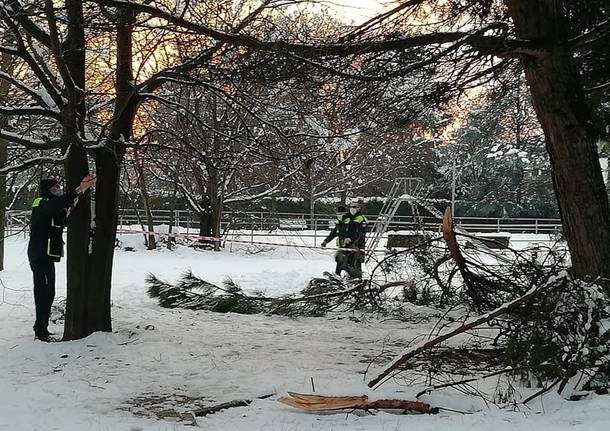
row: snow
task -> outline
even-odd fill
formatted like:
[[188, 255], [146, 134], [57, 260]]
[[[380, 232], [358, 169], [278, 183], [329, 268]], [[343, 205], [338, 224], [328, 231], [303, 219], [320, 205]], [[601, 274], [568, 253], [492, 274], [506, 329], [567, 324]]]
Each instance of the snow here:
[[[368, 395], [372, 398], [412, 398], [423, 386], [390, 382], [375, 393], [366, 387], [364, 375], [371, 360], [385, 350], [386, 361], [406, 347], [408, 340], [432, 330], [439, 312], [423, 307], [413, 307], [413, 313], [429, 319], [400, 322], [355, 314], [293, 319], [275, 316], [225, 314], [161, 308], [146, 295], [143, 279], [148, 272], [172, 282], [186, 269], [214, 283], [228, 276], [247, 289], [260, 289], [271, 295], [300, 291], [308, 279], [334, 267], [331, 251], [279, 248], [261, 253], [247, 245], [218, 253], [198, 251], [186, 248], [143, 250], [141, 235], [122, 235], [123, 248], [116, 252], [113, 280], [112, 306], [114, 333], [96, 333], [82, 340], [48, 344], [32, 341], [33, 305], [31, 278], [26, 256], [27, 239], [21, 236], [6, 239], [6, 270], [0, 273], [0, 389], [0, 430], [113, 430], [142, 431], [195, 429], [183, 423], [157, 419], [153, 413], [168, 407], [184, 412], [197, 406], [208, 406], [235, 399], [254, 398], [275, 392], [273, 397], [197, 419], [200, 428], [212, 431], [227, 430], [295, 431], [300, 430], [368, 430], [469, 431], [484, 430], [505, 431], [534, 429], [538, 431], [577, 430], [588, 431], [610, 429], [610, 396], [594, 396], [579, 402], [568, 402], [553, 394], [518, 409], [501, 409], [450, 390], [422, 397], [422, 401], [468, 413], [464, 414], [443, 410], [437, 415], [399, 415], [381, 411], [375, 415], [351, 413], [308, 414], [276, 402], [277, 397], [291, 391], [311, 393], [312, 378], [317, 393], [333, 395]], [[57, 297], [65, 296], [65, 265], [57, 264]], [[60, 334], [62, 326], [53, 324], [50, 331]]]

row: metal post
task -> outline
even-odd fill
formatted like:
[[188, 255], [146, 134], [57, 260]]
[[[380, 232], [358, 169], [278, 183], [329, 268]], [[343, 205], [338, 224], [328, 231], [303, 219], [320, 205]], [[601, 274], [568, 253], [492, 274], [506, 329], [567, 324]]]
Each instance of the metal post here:
[[318, 246], [317, 245], [317, 234], [318, 218], [314, 219], [314, 247]]
[[314, 223], [315, 203], [315, 196], [312, 189], [310, 196], [310, 225], [312, 229], [314, 227]]
[[255, 242], [254, 241], [254, 219], [251, 215], [251, 243]]
[[452, 179], [451, 200], [451, 213], [453, 218], [455, 218], [456, 214], [455, 213], [455, 200], [456, 178], [456, 160], [454, 155], [453, 159], [452, 168]]

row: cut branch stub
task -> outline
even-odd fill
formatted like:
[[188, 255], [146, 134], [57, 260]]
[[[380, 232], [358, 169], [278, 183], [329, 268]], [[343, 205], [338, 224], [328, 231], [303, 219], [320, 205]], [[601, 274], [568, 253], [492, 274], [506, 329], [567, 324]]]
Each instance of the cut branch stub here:
[[445, 240], [452, 257], [458, 266], [461, 271], [465, 269], [465, 260], [460, 251], [458, 241], [457, 243], [456, 235], [453, 229], [452, 214], [450, 208], [446, 208], [443, 219], [443, 223], [442, 227], [443, 237]]

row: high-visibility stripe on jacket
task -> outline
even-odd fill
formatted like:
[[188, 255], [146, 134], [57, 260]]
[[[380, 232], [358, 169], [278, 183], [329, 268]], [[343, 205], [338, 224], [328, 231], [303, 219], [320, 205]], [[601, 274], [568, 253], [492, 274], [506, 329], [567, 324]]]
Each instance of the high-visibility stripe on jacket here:
[[349, 215], [345, 215], [340, 219], [335, 220], [335, 225], [333, 229], [325, 239], [324, 242], [329, 243], [332, 239], [336, 238], [336, 245], [339, 247], [344, 247], [345, 245], [344, 241], [348, 226], [349, 222]]
[[65, 218], [66, 210], [72, 203], [77, 194], [73, 192], [62, 196], [54, 196], [48, 193], [34, 199], [32, 203], [32, 211], [30, 223], [30, 238], [28, 246], [28, 257], [30, 261], [34, 261], [42, 259], [49, 259], [55, 261], [59, 261], [63, 255], [63, 240], [62, 236], [65, 223]]
[[354, 248], [358, 248], [360, 249], [365, 248], [366, 238], [366, 230], [368, 221], [364, 215], [357, 213], [349, 216], [349, 221], [347, 225], [347, 229], [345, 234], [345, 238], [349, 238], [351, 240], [349, 246]]

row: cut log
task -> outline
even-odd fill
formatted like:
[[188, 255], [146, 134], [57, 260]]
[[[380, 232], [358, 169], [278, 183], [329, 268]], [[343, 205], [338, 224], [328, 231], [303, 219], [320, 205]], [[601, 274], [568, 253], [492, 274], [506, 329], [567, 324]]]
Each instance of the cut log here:
[[277, 400], [283, 403], [294, 407], [309, 411], [323, 411], [328, 410], [353, 409], [354, 406], [366, 404], [368, 401], [368, 397], [364, 396], [350, 396], [342, 397], [322, 396], [310, 394], [302, 394], [289, 392], [290, 397], [281, 397]]
[[288, 405], [302, 410], [314, 412], [319, 411], [328, 411], [350, 409], [350, 410], [359, 409], [363, 410], [382, 409], [392, 409], [414, 411], [425, 413], [437, 413], [438, 409], [432, 407], [428, 404], [416, 401], [392, 399], [378, 400], [370, 402], [367, 396], [324, 396], [309, 394], [302, 394], [290, 392], [288, 397], [280, 397], [278, 401]]

